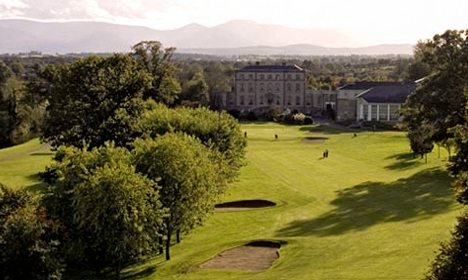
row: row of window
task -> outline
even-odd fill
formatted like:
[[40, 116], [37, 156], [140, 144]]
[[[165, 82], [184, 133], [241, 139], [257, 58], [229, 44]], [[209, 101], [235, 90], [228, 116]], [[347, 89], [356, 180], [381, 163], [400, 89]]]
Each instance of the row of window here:
[[[281, 103], [281, 99], [280, 95], [273, 96], [264, 95], [260, 95], [259, 105], [267, 105], [275, 104], [280, 105]], [[245, 96], [240, 94], [239, 99], [239, 105], [254, 105], [254, 97], [251, 95]], [[295, 99], [295, 103], [296, 107], [301, 105], [301, 97], [296, 95]], [[287, 96], [286, 99], [286, 105], [293, 105], [292, 102], [293, 99], [292, 96]]]
[[[258, 76], [258, 80], [281, 80], [281, 75], [277, 74], [257, 74]], [[254, 74], [239, 74], [240, 80], [253, 80], [254, 78]], [[294, 79], [297, 80], [301, 80], [301, 74], [294, 74], [296, 75], [291, 74], [287, 74], [286, 77], [286, 79], [290, 80]]]
[[[295, 85], [295, 92], [297, 93], [301, 92], [301, 84], [297, 83]], [[265, 88], [264, 84], [260, 84], [259, 87], [259, 92], [261, 93], [265, 92]], [[293, 91], [292, 90], [292, 84], [288, 83], [286, 85], [286, 90], [289, 92]], [[248, 84], [248, 92], [251, 93], [254, 91], [253, 86], [253, 84]], [[239, 91], [241, 92], [245, 92], [245, 85], [242, 83], [241, 82]], [[272, 92], [273, 91], [273, 87], [272, 84], [268, 84], [267, 88], [268, 92]], [[277, 93], [280, 92], [280, 85], [278, 84], [276, 84], [275, 90]]]
[[[395, 121], [399, 119], [399, 114], [396, 112], [401, 108], [397, 105], [371, 105], [370, 108], [370, 119], [373, 120], [388, 120]], [[365, 105], [363, 105], [363, 117], [364, 119], [368, 119], [369, 111], [369, 106]]]

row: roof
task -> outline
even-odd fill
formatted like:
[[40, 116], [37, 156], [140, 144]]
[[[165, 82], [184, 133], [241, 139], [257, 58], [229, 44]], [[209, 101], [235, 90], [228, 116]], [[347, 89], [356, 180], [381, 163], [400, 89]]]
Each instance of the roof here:
[[392, 83], [375, 85], [375, 86], [356, 96], [365, 100], [370, 103], [396, 103], [400, 104], [405, 102], [409, 94], [415, 91], [417, 84], [414, 82], [406, 82], [402, 83]]
[[340, 90], [366, 90], [379, 86], [398, 86], [404, 84], [414, 84], [414, 82], [410, 81], [406, 82], [358, 82], [350, 84], [348, 84], [337, 89]]
[[246, 66], [240, 70], [237, 71], [244, 72], [273, 72], [304, 72], [304, 70], [298, 66], [296, 65], [264, 65], [257, 64], [253, 65], [250, 65]]

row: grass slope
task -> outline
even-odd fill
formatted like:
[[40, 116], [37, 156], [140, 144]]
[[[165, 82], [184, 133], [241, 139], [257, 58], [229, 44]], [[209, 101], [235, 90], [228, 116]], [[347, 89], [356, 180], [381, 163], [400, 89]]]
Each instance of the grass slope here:
[[[204, 226], [185, 238], [172, 249], [173, 259], [167, 263], [159, 257], [141, 266], [135, 266], [128, 273], [138, 279], [321, 279], [421, 279], [441, 241], [447, 238], [461, 207], [454, 201], [449, 178], [444, 170], [447, 154], [442, 149], [440, 159], [436, 149], [428, 157], [428, 163], [411, 155], [405, 135], [400, 132], [365, 132], [353, 137], [353, 133], [341, 133], [335, 130], [330, 134], [310, 134], [309, 129], [323, 130], [319, 127], [282, 126], [275, 124], [249, 124], [242, 127], [248, 134], [248, 164], [242, 171], [239, 181], [233, 185], [225, 201], [244, 199], [267, 199], [280, 203], [280, 206], [266, 209], [227, 213], [215, 213]], [[280, 257], [271, 268], [263, 272], [249, 272], [196, 269], [195, 266], [225, 250], [258, 239], [280, 240], [286, 243], [280, 250]], [[330, 139], [320, 144], [303, 143], [301, 139], [311, 136], [324, 136]], [[321, 159], [324, 148], [330, 149], [329, 158]], [[279, 140], [274, 140], [274, 134], [279, 136]]]
[[[411, 156], [405, 134], [398, 132], [363, 132], [354, 137], [352, 133], [328, 129], [329, 134], [310, 134], [309, 129], [320, 131], [327, 128], [312, 126], [287, 126], [267, 124], [245, 124], [242, 129], [248, 133], [247, 166], [243, 168], [239, 180], [232, 185], [224, 201], [247, 199], [268, 199], [280, 204], [276, 207], [236, 212], [218, 212], [213, 214], [201, 228], [182, 238], [182, 242], [171, 249], [172, 259], [166, 263], [161, 255], [142, 264], [132, 265], [124, 273], [126, 279], [260, 279], [268, 280], [275, 279], [421, 279], [441, 241], [447, 238], [461, 208], [454, 200], [445, 166], [447, 155], [443, 149], [438, 159], [437, 147], [428, 157], [428, 162]], [[230, 248], [260, 239], [274, 240], [283, 242], [279, 258], [270, 269], [262, 272], [251, 272], [196, 269], [197, 265]], [[44, 156], [35, 167], [22, 167], [35, 156], [26, 156], [6, 162], [0, 162], [0, 182], [8, 177], [3, 168], [9, 164], [16, 175], [8, 178], [15, 186], [24, 185], [39, 167], [47, 163], [50, 157]], [[301, 139], [311, 136], [321, 136], [330, 138], [322, 143], [304, 143]], [[324, 148], [330, 149], [329, 158], [321, 159]], [[278, 140], [273, 139], [275, 134], [279, 136]]]
[[12, 188], [19, 188], [21, 187], [32, 190], [39, 190], [41, 185], [38, 179], [37, 173], [43, 171], [46, 165], [50, 164], [53, 154], [48, 147], [40, 143], [38, 139], [34, 139], [20, 145], [8, 148], [0, 149], [0, 183], [4, 184]]

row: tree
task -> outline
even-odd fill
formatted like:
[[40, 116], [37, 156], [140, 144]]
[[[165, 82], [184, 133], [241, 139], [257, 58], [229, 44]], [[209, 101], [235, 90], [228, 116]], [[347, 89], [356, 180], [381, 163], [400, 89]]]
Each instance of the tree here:
[[146, 109], [146, 103], [141, 99], [145, 91], [149, 89], [151, 80], [147, 73], [140, 71], [137, 62], [128, 55], [116, 54], [110, 57], [98, 57], [92, 56], [78, 61], [70, 65], [51, 67], [42, 72], [41, 76], [44, 80], [44, 90], [49, 103], [46, 110], [47, 115], [44, 122], [42, 139], [50, 143], [54, 146], [71, 145], [82, 147], [84, 142], [91, 148], [103, 145], [107, 141], [114, 141], [117, 146], [125, 146], [139, 135], [135, 129], [140, 116]]
[[167, 133], [152, 140], [136, 140], [134, 152], [137, 171], [155, 180], [159, 179], [158, 183], [161, 187], [160, 193], [162, 205], [170, 212], [164, 219], [166, 238], [166, 259], [170, 260], [170, 252], [171, 236], [175, 233], [186, 232], [201, 224], [209, 212], [213, 210], [214, 206], [220, 194], [224, 192], [226, 184], [226, 179], [223, 170], [227, 167], [218, 152], [205, 147], [199, 140], [184, 134]]
[[136, 173], [128, 150], [121, 148], [116, 148], [109, 143], [105, 146], [91, 150], [72, 148], [62, 148], [57, 155], [58, 162], [52, 165], [59, 177], [50, 185], [50, 194], [46, 199], [46, 204], [52, 217], [60, 221], [64, 227], [64, 243], [70, 264], [82, 267], [91, 266], [97, 271], [101, 271], [107, 268], [112, 268], [116, 275], [116, 279], [120, 279], [120, 272], [124, 265], [131, 261], [150, 256], [158, 250], [157, 242], [162, 226], [162, 220], [167, 215], [159, 200], [159, 188], [155, 182], [140, 174]]
[[464, 280], [468, 278], [468, 254], [467, 256], [468, 248], [468, 213], [465, 211], [462, 215], [458, 217], [458, 223], [453, 231], [452, 230], [451, 238], [448, 242], [442, 243], [439, 252], [434, 261], [430, 270], [426, 275], [425, 280], [444, 280], [448, 279], [453, 280]]
[[176, 48], [167, 48], [163, 50], [161, 42], [153, 41], [143, 41], [131, 47], [133, 51], [132, 55], [136, 60], [140, 68], [150, 75], [151, 79], [151, 86], [145, 90], [143, 94], [144, 98], [151, 98], [156, 101], [169, 105], [173, 104], [178, 97], [181, 90], [179, 82], [174, 77], [175, 68], [171, 61], [172, 56]]
[[163, 135], [169, 132], [183, 132], [199, 139], [206, 146], [218, 150], [226, 161], [229, 167], [228, 173], [224, 174], [232, 181], [238, 175], [238, 171], [244, 164], [246, 141], [242, 134], [239, 123], [230, 115], [225, 112], [215, 112], [211, 111], [206, 108], [182, 108], [170, 109], [161, 104], [156, 106], [144, 116], [141, 123], [142, 129], [147, 137], [155, 138], [159, 135]]
[[187, 105], [191, 107], [208, 106], [210, 97], [208, 91], [208, 87], [205, 81], [202, 73], [196, 73], [193, 78], [184, 85], [184, 89], [181, 96], [181, 105]]
[[59, 242], [55, 239], [57, 224], [48, 218], [43, 208], [39, 207], [37, 201], [31, 195], [24, 191], [15, 191], [0, 184], [0, 279], [45, 279], [43, 280], [61, 279], [63, 268], [63, 264], [59, 251]]
[[449, 129], [463, 122], [465, 111], [464, 105], [466, 101], [463, 90], [468, 84], [468, 46], [467, 31], [457, 31], [449, 30], [441, 35], [435, 35], [432, 40], [418, 43], [416, 51], [419, 60], [429, 66], [432, 71], [430, 75], [424, 80], [420, 88], [410, 95], [407, 100], [402, 111], [404, 117], [404, 121], [408, 124], [409, 129], [416, 129], [421, 123], [427, 123], [434, 126], [435, 131], [432, 137], [434, 141], [441, 141], [453, 137]]
[[[409, 130], [407, 135], [410, 141], [411, 148], [415, 154], [419, 154], [423, 158], [426, 154], [431, 152], [434, 146], [433, 142], [432, 137], [434, 130], [432, 126], [428, 124], [425, 124], [420, 126], [418, 130]], [[427, 162], [427, 156], [426, 159]]]

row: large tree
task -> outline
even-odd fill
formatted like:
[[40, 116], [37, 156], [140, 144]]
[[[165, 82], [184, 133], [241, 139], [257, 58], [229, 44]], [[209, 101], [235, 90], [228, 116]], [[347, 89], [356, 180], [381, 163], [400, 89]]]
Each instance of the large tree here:
[[229, 165], [229, 169], [226, 175], [232, 181], [238, 174], [239, 169], [243, 166], [245, 153], [246, 141], [241, 131], [239, 123], [230, 115], [225, 112], [213, 112], [206, 108], [182, 108], [170, 109], [165, 106], [160, 104], [146, 114], [141, 123], [142, 127], [141, 130], [145, 131], [146, 136], [153, 138], [169, 132], [183, 132], [199, 139], [206, 146], [218, 150]]
[[151, 77], [145, 72], [140, 70], [138, 63], [129, 55], [116, 54], [110, 57], [100, 57], [92, 56], [69, 65], [50, 67], [42, 72], [41, 76], [44, 80], [43, 87], [49, 103], [43, 129], [43, 139], [54, 146], [73, 145], [82, 148], [85, 142], [90, 148], [102, 145], [107, 141], [114, 141], [117, 146], [125, 146], [139, 134], [135, 129], [139, 117], [145, 109], [145, 104], [142, 99], [144, 92], [151, 87]]
[[52, 166], [56, 171], [57, 177], [50, 186], [50, 193], [45, 200], [50, 215], [64, 226], [63, 242], [68, 256], [68, 263], [83, 267], [91, 267], [97, 271], [101, 271], [106, 268], [112, 268], [115, 272], [116, 278], [119, 279], [120, 271], [128, 262], [153, 255], [158, 249], [158, 239], [162, 226], [162, 219], [167, 215], [159, 200], [159, 188], [155, 182], [136, 172], [131, 160], [130, 152], [123, 148], [116, 148], [109, 144], [91, 150], [72, 148], [63, 148], [59, 150], [56, 157], [58, 161]]
[[202, 223], [208, 213], [212, 211], [219, 195], [224, 192], [227, 181], [223, 171], [226, 167], [217, 150], [212, 150], [205, 146], [197, 139], [181, 133], [168, 133], [153, 140], [136, 140], [134, 152], [137, 171], [155, 180], [161, 185], [160, 198], [164, 207], [168, 209], [169, 213], [164, 219], [166, 238], [166, 259], [170, 260], [170, 252], [171, 236], [175, 233], [186, 232]]
[[466, 100], [462, 90], [468, 85], [468, 31], [459, 31], [449, 30], [440, 35], [435, 35], [432, 40], [419, 43], [415, 51], [419, 61], [429, 66], [432, 71], [430, 75], [423, 81], [421, 86], [413, 93], [408, 98], [402, 111], [406, 124], [410, 130], [417, 130], [421, 124], [427, 124], [432, 125], [435, 129], [432, 139], [435, 141], [442, 141], [453, 136], [449, 129], [464, 121], [465, 105]]
[[169, 48], [163, 49], [161, 43], [157, 41], [142, 41], [132, 47], [133, 51], [132, 56], [137, 60], [139, 67], [151, 76], [151, 86], [144, 91], [144, 98], [151, 98], [156, 101], [169, 105], [173, 104], [178, 97], [181, 90], [179, 82], [175, 78], [175, 68], [171, 61], [175, 48]]

